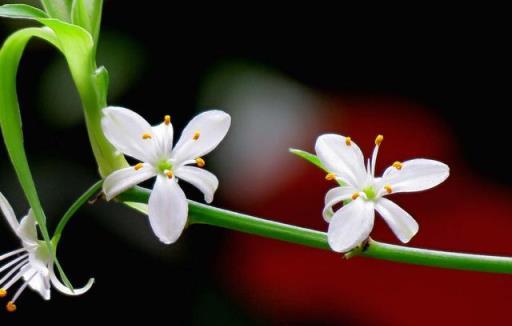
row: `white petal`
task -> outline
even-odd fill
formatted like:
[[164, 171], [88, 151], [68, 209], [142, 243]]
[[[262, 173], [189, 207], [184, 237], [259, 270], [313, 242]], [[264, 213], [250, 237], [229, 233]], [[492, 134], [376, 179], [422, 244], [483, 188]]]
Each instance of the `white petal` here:
[[[173, 157], [176, 162], [181, 162], [202, 156], [210, 152], [220, 143], [227, 133], [230, 126], [231, 120], [230, 115], [222, 111], [216, 110], [210, 110], [202, 113], [193, 118], [186, 127], [182, 133], [180, 138], [173, 151]], [[199, 137], [197, 140], [193, 140], [194, 134], [199, 131]]]
[[405, 243], [409, 242], [412, 237], [418, 232], [419, 226], [412, 216], [395, 203], [385, 198], [381, 198], [376, 202], [375, 208], [380, 214], [401, 242]]
[[373, 227], [374, 219], [374, 207], [373, 202], [365, 201], [360, 198], [344, 206], [335, 213], [329, 224], [328, 233], [328, 242], [333, 251], [340, 252], [346, 252], [351, 250], [360, 245], [363, 241], [367, 239]]
[[188, 215], [188, 204], [185, 195], [182, 190], [176, 182], [174, 178], [170, 179], [164, 176], [158, 175], [148, 202], [148, 213], [150, 223], [155, 234], [163, 243], [168, 244], [174, 243], [180, 236], [186, 224]]
[[402, 168], [399, 170], [391, 166], [392, 167], [387, 168], [380, 182], [381, 186], [390, 185], [393, 193], [400, 192], [412, 192], [424, 190], [437, 186], [445, 180], [449, 175], [449, 167], [445, 164], [438, 161], [426, 159], [413, 159], [402, 163]]
[[14, 212], [12, 207], [2, 193], [0, 191], [0, 208], [3, 214], [13, 231], [16, 233], [17, 228], [18, 230], [19, 223]]
[[337, 187], [329, 190], [325, 197], [325, 205], [323, 211], [323, 216], [325, 221], [328, 222], [334, 213], [332, 207], [337, 204], [341, 202], [351, 198], [351, 197], [357, 190], [350, 186], [344, 186], [342, 187]]
[[322, 163], [329, 171], [334, 173], [344, 181], [353, 186], [358, 188], [363, 186], [367, 178], [363, 154], [355, 142], [351, 141], [349, 145], [346, 144], [346, 137], [334, 134], [325, 134], [318, 137], [315, 146], [315, 150]]
[[[104, 115], [101, 122], [103, 131], [106, 137], [112, 145], [125, 154], [145, 162], [155, 160], [157, 147], [155, 138], [152, 134], [153, 130], [149, 123], [138, 114], [131, 110], [119, 107], [108, 107], [102, 110]], [[152, 139], [143, 139], [143, 134], [151, 134]]]
[[23, 217], [18, 228], [16, 232], [18, 236], [23, 242], [25, 246], [29, 247], [38, 246], [38, 239], [37, 230], [35, 217], [31, 208], [28, 213], [25, 217]]
[[172, 150], [173, 140], [173, 127], [171, 123], [168, 124], [162, 123], [158, 125], [153, 127], [152, 128], [156, 143], [157, 147], [157, 152], [164, 155], [161, 155], [169, 158]]
[[37, 292], [46, 300], [50, 300], [50, 289], [49, 272], [47, 269], [45, 274], [36, 269], [29, 269], [24, 275], [23, 277], [25, 281], [30, 280], [28, 284], [32, 290]]
[[31, 268], [32, 268], [37, 270], [44, 275], [48, 275], [48, 268], [47, 266], [50, 260], [50, 259], [46, 245], [42, 244], [43, 245], [39, 245], [29, 252], [29, 261]]
[[81, 288], [76, 288], [72, 290], [64, 285], [57, 277], [54, 272], [50, 273], [51, 284], [60, 292], [66, 295], [72, 296], [76, 296], [81, 295], [85, 293], [90, 290], [90, 289], [94, 283], [94, 278], [90, 278], [85, 286]]
[[149, 164], [145, 163], [141, 168], [137, 170], [133, 167], [124, 168], [119, 170], [115, 171], [106, 177], [103, 186], [103, 192], [104, 192], [108, 201], [115, 197], [121, 193], [146, 180], [156, 175], [155, 169]]
[[189, 166], [182, 166], [175, 170], [176, 176], [180, 179], [182, 179], [198, 188], [204, 195], [204, 198], [207, 203], [211, 203], [213, 201], [213, 197], [216, 190], [218, 188], [219, 182], [216, 176], [210, 172], [200, 168]]

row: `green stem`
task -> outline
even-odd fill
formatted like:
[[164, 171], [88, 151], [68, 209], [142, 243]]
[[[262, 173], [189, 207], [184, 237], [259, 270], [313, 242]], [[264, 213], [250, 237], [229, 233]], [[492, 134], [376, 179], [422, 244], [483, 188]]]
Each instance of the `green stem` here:
[[[201, 204], [193, 201], [189, 201], [189, 224], [206, 224], [293, 243], [315, 248], [329, 250], [326, 233], [259, 218]], [[351, 256], [357, 255], [397, 262], [427, 266], [453, 269], [512, 274], [512, 257], [504, 257], [461, 253], [406, 247], [378, 242], [370, 239], [364, 250], [356, 250], [346, 255]], [[140, 187], [136, 187], [119, 196], [119, 200], [131, 202], [147, 203], [151, 191]]]
[[93, 185], [76, 200], [68, 209], [60, 220], [55, 230], [52, 240], [54, 244], [54, 250], [56, 250], [58, 244], [61, 238], [62, 233], [65, 227], [71, 218], [78, 210], [81, 206], [87, 202], [89, 198], [90, 198], [99, 192], [101, 188], [103, 182], [104, 181], [100, 180]]
[[124, 156], [119, 154], [117, 150], [109, 143], [105, 137], [101, 128], [101, 110], [107, 106], [106, 98], [99, 94], [94, 76], [95, 70], [91, 70], [82, 81], [75, 81], [77, 88], [79, 92], [84, 110], [85, 122], [92, 149], [98, 166], [100, 175], [104, 177], [108, 175], [112, 172], [121, 168], [128, 166]]

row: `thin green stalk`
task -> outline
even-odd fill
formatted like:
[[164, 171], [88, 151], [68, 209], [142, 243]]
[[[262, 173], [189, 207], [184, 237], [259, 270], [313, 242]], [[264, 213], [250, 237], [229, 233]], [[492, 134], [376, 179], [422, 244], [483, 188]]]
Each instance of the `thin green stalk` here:
[[[364, 250], [355, 250], [347, 255], [352, 256], [359, 255], [361, 256], [391, 261], [419, 265], [453, 269], [512, 274], [512, 257], [504, 257], [461, 253], [415, 248], [388, 244], [375, 241], [370, 239]], [[326, 233], [259, 218], [201, 204], [193, 201], [189, 201], [189, 224], [206, 224], [261, 236], [321, 249], [329, 250]], [[151, 191], [140, 187], [136, 187], [119, 196], [120, 201], [147, 203]]]
[[56, 250], [58, 244], [61, 238], [62, 233], [65, 227], [71, 218], [77, 212], [80, 207], [86, 203], [89, 199], [100, 191], [103, 182], [104, 181], [100, 180], [93, 185], [76, 200], [69, 208], [65, 213], [59, 222], [55, 230], [52, 240], [54, 244], [54, 249]]
[[415, 248], [389, 244], [370, 240], [367, 248], [361, 254], [362, 256], [387, 260], [397, 262], [444, 268], [499, 273], [512, 274], [512, 257], [505, 257], [462, 253], [434, 250]]

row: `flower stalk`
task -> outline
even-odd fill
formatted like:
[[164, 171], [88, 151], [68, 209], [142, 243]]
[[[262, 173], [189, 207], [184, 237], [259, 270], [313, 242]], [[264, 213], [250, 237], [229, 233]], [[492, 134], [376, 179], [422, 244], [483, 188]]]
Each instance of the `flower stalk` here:
[[[402, 263], [452, 269], [499, 273], [512, 274], [512, 257], [504, 257], [488, 255], [470, 254], [417, 248], [388, 244], [370, 239], [363, 250], [357, 248], [345, 255], [366, 257]], [[330, 250], [326, 233], [315, 230], [299, 227], [256, 217], [189, 201], [189, 224], [205, 224], [265, 237], [325, 250]], [[140, 187], [136, 187], [118, 196], [120, 201], [147, 203], [150, 194], [149, 190]]]

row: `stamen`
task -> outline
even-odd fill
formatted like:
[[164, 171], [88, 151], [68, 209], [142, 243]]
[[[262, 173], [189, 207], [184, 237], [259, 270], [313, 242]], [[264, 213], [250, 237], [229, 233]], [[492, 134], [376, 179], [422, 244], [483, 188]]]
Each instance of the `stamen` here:
[[336, 174], [332, 173], [328, 173], [325, 177], [326, 180], [331, 181], [335, 179], [336, 178]]
[[375, 142], [375, 143], [378, 147], [381, 144], [384, 138], [382, 134], [381, 136], [380, 134], [376, 137]]
[[21, 269], [26, 266], [27, 266], [28, 262], [28, 258], [27, 260], [25, 255], [25, 258], [23, 261], [20, 262], [15, 266], [7, 273], [4, 275], [2, 279], [0, 279], [0, 286], [6, 290], [8, 290], [9, 286], [6, 284], [2, 284], [6, 281], [17, 271], [20, 269]]
[[164, 121], [165, 125], [169, 125], [171, 122], [171, 116], [169, 115], [165, 115], [164, 117]]
[[17, 291], [11, 301], [8, 302], [12, 302], [13, 306], [16, 301], [26, 288], [34, 277], [35, 277], [37, 273], [35, 270], [32, 274]]
[[6, 290], [2, 288], [0, 288], [0, 298], [2, 298], [6, 297], [7, 293], [7, 290]]
[[0, 268], [0, 273], [9, 268], [20, 261], [28, 257], [29, 255], [28, 253], [21, 256], [20, 256], [6, 264]]
[[0, 256], [0, 261], [1, 261], [11, 256], [18, 254], [18, 253], [26, 251], [26, 249], [22, 248], [20, 249], [18, 249], [7, 253]]
[[353, 193], [351, 198], [353, 199], [351, 200], [355, 200], [360, 196], [359, 192], [354, 192], [356, 193]]
[[137, 163], [134, 167], [134, 168], [136, 171], [141, 169], [142, 168], [144, 164], [142, 163]]
[[15, 302], [9, 301], [6, 306], [6, 310], [9, 312], [15, 312], [17, 308], [15, 304], [13, 303]]
[[172, 170], [167, 170], [169, 171], [165, 172], [166, 176], [170, 179], [173, 177], [173, 173]]
[[391, 194], [392, 193], [392, 189], [390, 185], [388, 184], [389, 185], [385, 185], [384, 188], [388, 194]]
[[[25, 263], [15, 276], [12, 277], [6, 284], [2, 285], [2, 288], [6, 290], [6, 291], [22, 277], [25, 272], [27, 272], [28, 264], [29, 263]], [[17, 268], [16, 268], [12, 270], [7, 274], [6, 274], [0, 283], [3, 282], [9, 278], [15, 271], [16, 273]]]
[[352, 145], [351, 144], [351, 137], [345, 137], [345, 144], [348, 146]]
[[200, 132], [199, 131], [195, 131], [192, 138], [194, 140], [198, 140], [200, 136]]
[[195, 159], [195, 161], [198, 167], [202, 167], [201, 168], [205, 166], [205, 162], [203, 158], [199, 157]]
[[396, 161], [391, 165], [398, 170], [401, 170], [403, 166], [401, 162], [397, 161]]
[[150, 139], [152, 138], [151, 134], [147, 133], [143, 133], [142, 138], [146, 140], [146, 139]]

